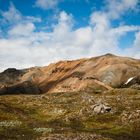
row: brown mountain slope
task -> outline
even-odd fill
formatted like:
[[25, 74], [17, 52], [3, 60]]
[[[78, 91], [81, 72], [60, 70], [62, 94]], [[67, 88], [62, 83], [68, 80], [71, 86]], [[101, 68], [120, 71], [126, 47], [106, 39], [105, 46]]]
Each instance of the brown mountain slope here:
[[50, 66], [42, 67], [36, 67], [28, 69], [21, 70], [11, 69], [5, 70], [4, 72], [0, 73], [0, 94], [16, 94], [20, 93], [27, 94], [35, 94], [47, 92], [56, 92], [89, 91], [109, 90], [113, 87], [119, 87], [125, 83], [128, 79], [132, 77], [136, 77], [140, 72], [140, 60], [125, 57], [121, 57], [110, 54], [109, 54], [104, 55], [99, 57], [95, 57], [87, 59], [82, 59], [71, 61], [62, 61], [55, 63], [48, 65]]

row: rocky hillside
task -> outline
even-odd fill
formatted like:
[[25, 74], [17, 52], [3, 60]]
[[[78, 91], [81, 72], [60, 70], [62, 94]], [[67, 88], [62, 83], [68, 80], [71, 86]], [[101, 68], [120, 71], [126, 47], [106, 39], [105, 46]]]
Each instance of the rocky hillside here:
[[[138, 84], [138, 82], [134, 82], [134, 84], [128, 84], [127, 86], [126, 81], [131, 82], [134, 76], [135, 77], [139, 77], [140, 71], [140, 60], [125, 57], [121, 57], [110, 54], [107, 54], [102, 56], [85, 59], [81, 59], [72, 61], [60, 61], [56, 63], [53, 63], [48, 66], [44, 67], [35, 67], [27, 69], [22, 70], [18, 70], [13, 68], [8, 69], [1, 73], [0, 74], [0, 94], [37, 94], [49, 92], [51, 93], [54, 92], [66, 92], [85, 91], [90, 92], [94, 91], [98, 92], [113, 89], [111, 88], [122, 87], [129, 87], [129, 85], [131, 85]], [[137, 78], [137, 81], [139, 81], [139, 78]]]

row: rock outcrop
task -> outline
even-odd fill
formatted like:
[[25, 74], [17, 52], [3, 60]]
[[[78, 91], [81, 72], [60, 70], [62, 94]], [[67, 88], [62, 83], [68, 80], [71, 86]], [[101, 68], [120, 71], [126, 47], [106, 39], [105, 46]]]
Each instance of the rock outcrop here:
[[99, 103], [92, 106], [92, 108], [94, 113], [98, 114], [102, 114], [107, 113], [111, 111], [111, 107], [107, 104], [105, 103]]

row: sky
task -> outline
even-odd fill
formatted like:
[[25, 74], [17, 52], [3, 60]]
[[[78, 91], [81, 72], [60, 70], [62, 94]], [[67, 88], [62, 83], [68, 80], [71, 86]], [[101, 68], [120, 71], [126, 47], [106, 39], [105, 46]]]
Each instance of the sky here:
[[140, 59], [140, 0], [0, 0], [0, 71], [4, 70], [8, 68], [25, 68], [37, 66], [44, 66], [57, 61], [62, 60], [70, 60], [82, 58], [87, 58], [102, 55], [107, 53], [111, 53], [117, 55], [131, 57], [135, 58]]

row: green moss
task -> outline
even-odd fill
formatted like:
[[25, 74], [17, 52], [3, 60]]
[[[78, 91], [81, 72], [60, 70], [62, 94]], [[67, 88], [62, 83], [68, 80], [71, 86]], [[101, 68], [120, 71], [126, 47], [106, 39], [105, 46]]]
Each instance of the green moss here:
[[2, 129], [1, 127], [0, 132], [0, 138], [3, 139], [8, 139], [23, 140], [29, 140], [37, 138], [39, 135], [39, 134], [35, 132], [35, 131], [30, 128], [29, 128], [26, 126], [23, 125], [19, 127], [4, 128]]
[[[134, 110], [139, 109], [140, 104], [139, 99], [140, 92], [126, 89], [114, 89], [116, 90], [109, 91], [102, 93], [95, 94], [95, 92], [91, 93], [76, 92], [66, 93], [57, 93], [45, 94], [41, 97], [43, 95], [25, 96], [24, 95], [2, 96], [0, 98], [0, 121], [11, 120], [18, 120], [23, 122], [23, 125], [21, 127], [9, 128], [0, 128], [0, 136], [4, 139], [29, 139], [35, 139], [43, 134], [40, 133], [38, 134], [32, 129], [37, 128], [50, 128], [54, 129], [53, 134], [59, 133], [57, 134], [64, 133], [68, 134], [71, 132], [83, 133], [87, 133], [91, 134], [93, 133], [100, 134], [103, 136], [116, 140], [134, 139], [138, 139], [140, 136], [139, 134], [140, 130], [139, 128], [140, 122], [135, 123], [124, 126], [120, 121], [121, 114], [125, 111], [130, 112]], [[94, 110], [90, 110], [90, 106], [94, 105], [100, 99], [108, 103], [112, 109], [112, 113], [93, 115], [92, 112]], [[85, 98], [83, 102], [83, 96], [87, 96], [93, 99], [93, 102], [88, 102], [88, 99]], [[80, 114], [81, 109], [85, 110]], [[118, 101], [118, 97], [122, 98]], [[87, 109], [89, 111], [84, 111]]]

